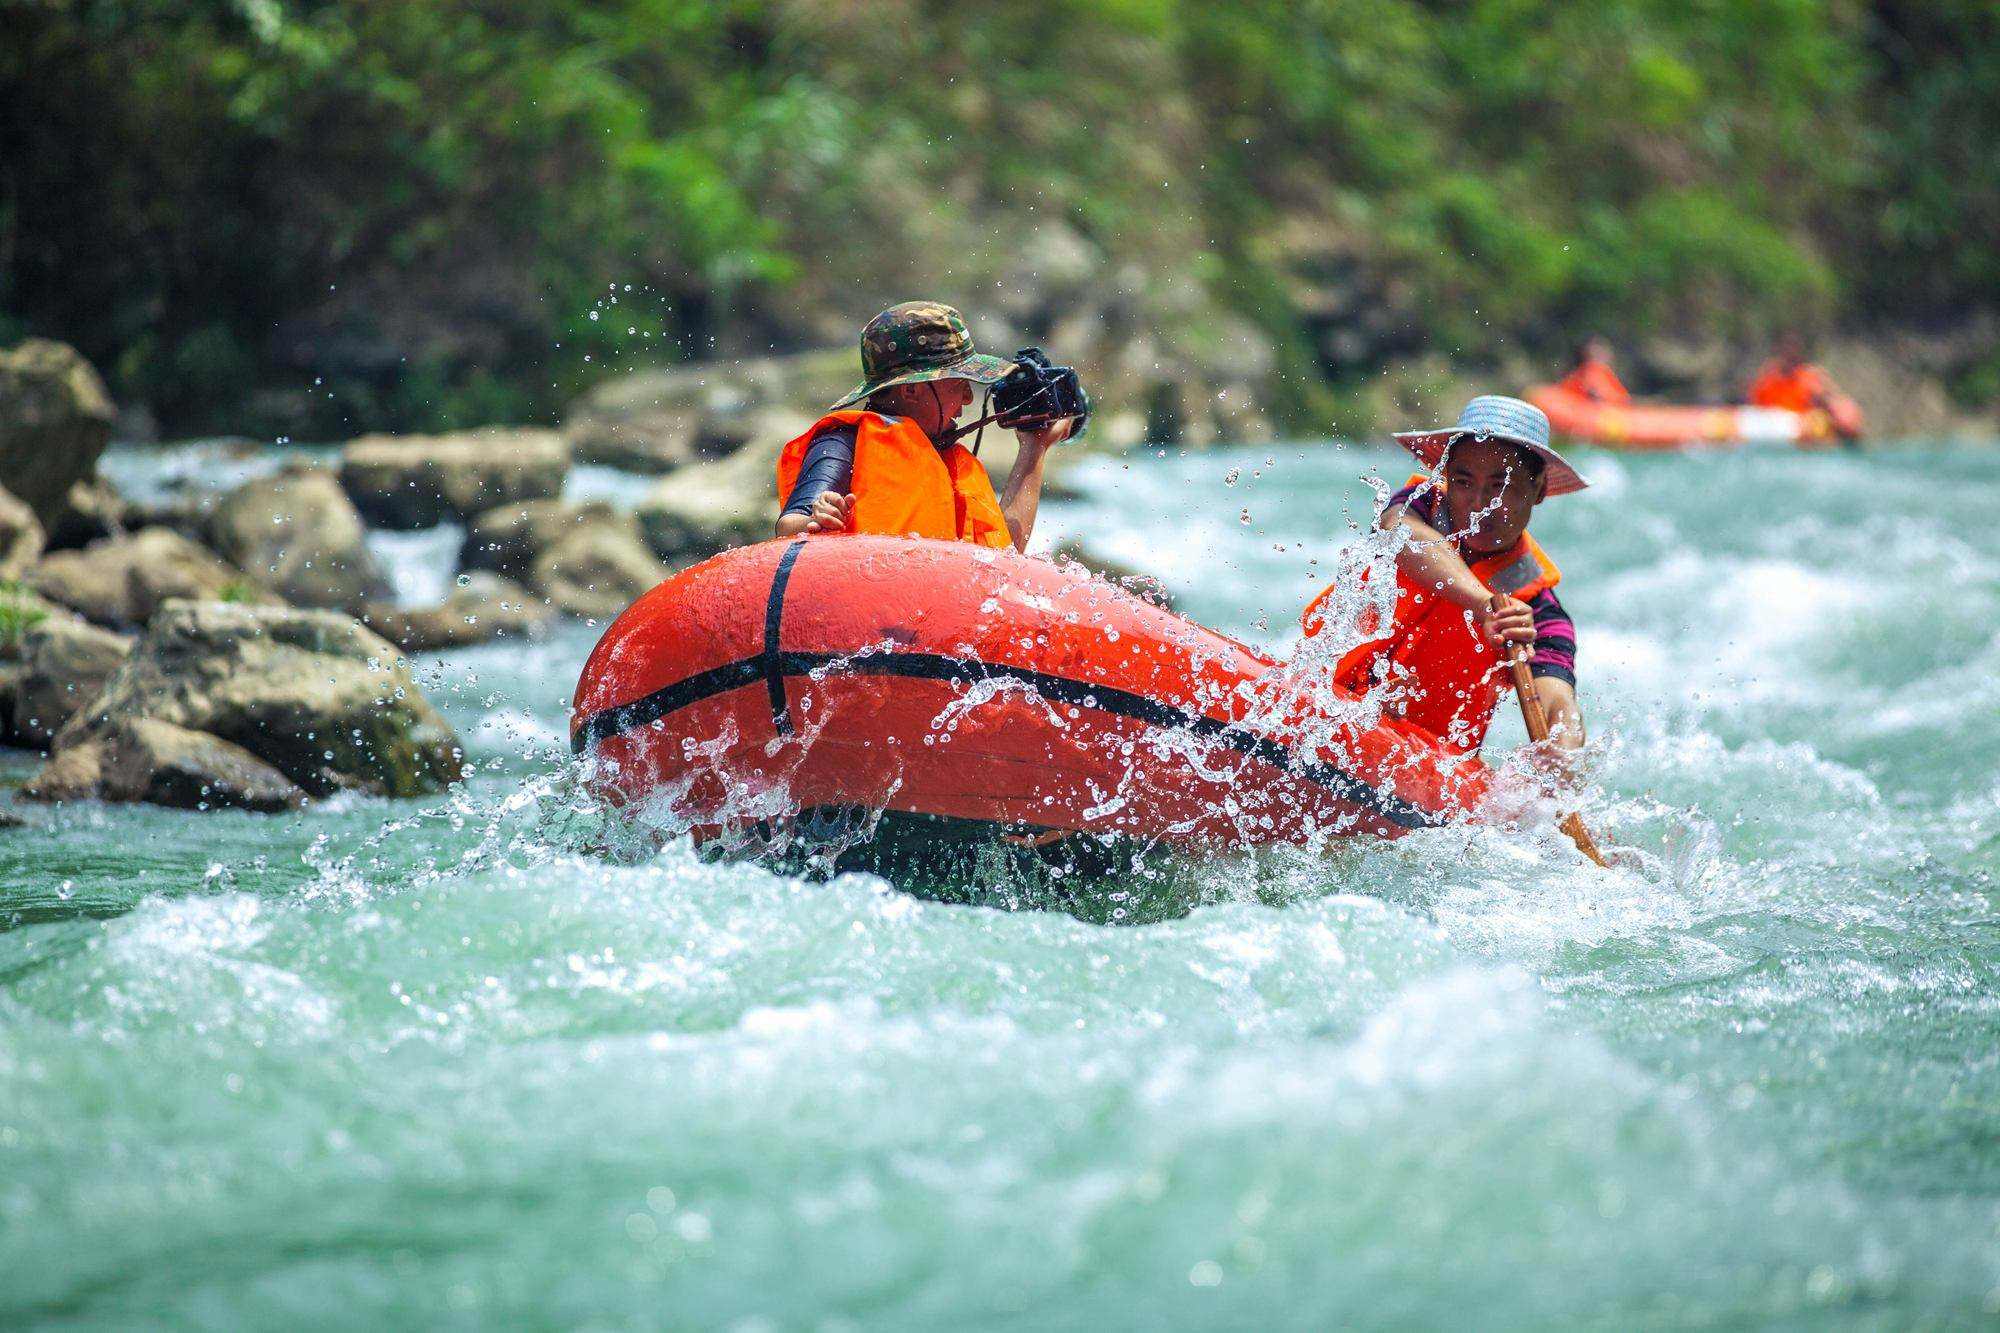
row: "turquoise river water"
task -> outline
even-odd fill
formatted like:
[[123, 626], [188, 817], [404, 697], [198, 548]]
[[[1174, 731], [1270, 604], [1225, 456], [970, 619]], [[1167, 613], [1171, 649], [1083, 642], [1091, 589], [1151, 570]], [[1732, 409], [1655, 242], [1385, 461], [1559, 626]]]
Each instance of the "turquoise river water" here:
[[[478, 775], [432, 802], [340, 800], [293, 817], [16, 805], [0, 837], [0, 1326], [711, 1328], [1991, 1326], [2000, 1313], [2000, 458], [1989, 450], [1908, 448], [1859, 454], [1585, 458], [1594, 489], [1546, 508], [1536, 531], [1563, 566], [1597, 752], [1589, 819], [1631, 855], [1610, 871], [1587, 866], [1552, 832], [1454, 828], [1387, 843], [1180, 867], [1180, 896], [1136, 926], [917, 900], [860, 875], [821, 884], [697, 861], [683, 842], [637, 865], [574, 851], [564, 709], [597, 627], [422, 662], [421, 677], [471, 745]], [[1373, 501], [1365, 480], [1407, 470], [1385, 450], [1293, 447], [1075, 464], [1038, 545], [1068, 533], [1159, 574], [1195, 619], [1276, 646]], [[452, 532], [381, 540], [413, 599], [448, 580]], [[120, 457], [121, 480], [137, 485], [200, 459]], [[630, 482], [588, 473], [580, 489], [626, 495]]]

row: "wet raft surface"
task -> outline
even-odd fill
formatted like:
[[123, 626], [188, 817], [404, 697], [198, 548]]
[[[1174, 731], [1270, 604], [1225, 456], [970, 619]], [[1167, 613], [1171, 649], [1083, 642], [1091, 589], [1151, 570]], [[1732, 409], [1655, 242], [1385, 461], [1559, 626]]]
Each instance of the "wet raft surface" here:
[[[1453, 1323], [1475, 1308], [1490, 1325], [1985, 1321], [2000, 1307], [1996, 866], [2000, 866], [2000, 487], [1989, 454], [1589, 460], [1598, 487], [1537, 526], [1566, 571], [1609, 799], [1592, 816], [1643, 863], [1611, 874], [1586, 868], [1557, 841], [1444, 830], [1332, 855], [1164, 865], [1097, 920], [924, 901], [857, 876], [818, 885], [673, 849], [635, 866], [567, 851], [592, 832], [566, 795], [562, 704], [595, 629], [530, 647], [473, 650], [431, 667], [431, 686], [484, 765], [468, 790], [427, 807], [358, 801], [288, 817], [30, 809], [0, 840], [0, 1322], [523, 1322], [541, 1325], [808, 1324]], [[1390, 456], [1352, 451], [1105, 464], [1058, 523], [1160, 569], [1194, 618], [1262, 643], [1277, 641], [1347, 530], [1333, 496]], [[973, 878], [963, 897], [1004, 902], [1016, 889]]]
[[587, 660], [578, 685], [571, 737], [612, 801], [641, 815], [695, 826], [698, 841], [751, 820], [811, 826], [829, 809], [887, 810], [957, 825], [984, 823], [1000, 837], [1086, 835], [1188, 850], [1319, 843], [1335, 837], [1434, 827], [1483, 802], [1489, 772], [1332, 685], [1329, 653], [1295, 670], [1070, 566], [969, 545], [871, 536], [767, 543], [724, 553], [655, 587], [615, 621]]

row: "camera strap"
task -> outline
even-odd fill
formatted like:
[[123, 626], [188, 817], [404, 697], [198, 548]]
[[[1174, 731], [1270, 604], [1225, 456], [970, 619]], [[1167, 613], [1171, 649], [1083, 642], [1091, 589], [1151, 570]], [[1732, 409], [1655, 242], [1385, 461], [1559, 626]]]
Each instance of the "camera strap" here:
[[992, 393], [992, 386], [986, 386], [981, 405], [982, 415], [972, 422], [956, 427], [946, 434], [946, 443], [957, 443], [967, 435], [978, 432], [970, 448], [970, 452], [976, 457], [983, 441], [983, 431], [985, 426], [997, 419], [999, 413], [987, 411]]
[[[955, 428], [947, 435], [947, 443], [956, 443], [966, 435], [977, 431], [982, 439], [984, 426], [997, 420], [1002, 413], [985, 410], [990, 404], [994, 386], [985, 386], [985, 394], [982, 400], [982, 410], [984, 414], [974, 421]], [[1051, 392], [1050, 386], [1044, 382], [1023, 400], [1023, 405]], [[970, 450], [977, 457], [981, 440], [976, 438]], [[1068, 418], [1051, 418], [1050, 425], [1055, 421]]]

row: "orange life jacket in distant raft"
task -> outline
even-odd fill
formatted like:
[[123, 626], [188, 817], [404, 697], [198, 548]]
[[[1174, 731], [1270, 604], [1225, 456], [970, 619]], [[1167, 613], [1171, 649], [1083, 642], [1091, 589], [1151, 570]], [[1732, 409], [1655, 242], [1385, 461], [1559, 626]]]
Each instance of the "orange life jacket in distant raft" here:
[[[1472, 616], [1430, 588], [1421, 587], [1399, 573], [1390, 633], [1364, 642], [1344, 655], [1335, 670], [1335, 683], [1354, 693], [1364, 693], [1384, 680], [1394, 680], [1385, 699], [1385, 714], [1411, 723], [1439, 737], [1454, 753], [1471, 754], [1480, 750], [1494, 714], [1512, 680], [1501, 656], [1483, 642]], [[1531, 535], [1525, 534], [1506, 552], [1470, 563], [1471, 573], [1490, 591], [1527, 601], [1560, 583], [1560, 571]], [[1331, 584], [1307, 607], [1302, 621], [1306, 637], [1314, 637], [1325, 628], [1326, 605], [1336, 589]], [[1363, 623], [1364, 634], [1377, 627]]]
[[863, 410], [833, 411], [783, 447], [777, 467], [777, 486], [780, 505], [792, 494], [812, 439], [831, 425], [849, 425], [857, 431], [850, 493], [854, 496], [852, 532], [968, 541], [994, 548], [1012, 548], [1013, 542], [988, 475], [976, 457], [955, 442], [940, 449], [913, 421]]
[[1556, 387], [1593, 401], [1619, 405], [1631, 403], [1631, 395], [1613, 369], [1603, 362], [1593, 360], [1577, 365]]
[[1779, 408], [1801, 413], [1813, 411], [1831, 391], [1831, 385], [1824, 371], [1815, 365], [1803, 363], [1787, 371], [1780, 362], [1773, 360], [1760, 369], [1747, 394], [1749, 405]]

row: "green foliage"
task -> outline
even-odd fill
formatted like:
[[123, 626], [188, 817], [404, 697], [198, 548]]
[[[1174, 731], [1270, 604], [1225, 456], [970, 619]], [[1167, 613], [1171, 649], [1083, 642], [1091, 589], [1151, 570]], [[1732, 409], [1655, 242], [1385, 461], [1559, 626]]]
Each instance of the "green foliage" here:
[[1885, 112], [1871, 125], [1883, 171], [1864, 216], [1875, 224], [1860, 231], [1883, 262], [1868, 269], [1866, 290], [1872, 298], [1904, 306], [1914, 300], [1949, 309], [1993, 309], [2000, 292], [2000, 104], [2000, 8], [1986, 0], [1885, 0], [1875, 5], [1869, 43]]
[[48, 610], [29, 594], [18, 581], [0, 580], [0, 651], [13, 652], [18, 650], [22, 637], [29, 629], [47, 619]]
[[1043, 5], [949, 6], [938, 0], [507, 0], [445, 5], [316, 0], [0, 0], [0, 334], [43, 332], [72, 341], [176, 429], [264, 429], [320, 439], [363, 428], [551, 418], [582, 386], [618, 365], [816, 343], [889, 301], [929, 293], [973, 307], [1004, 293], [1041, 228], [1062, 227], [1090, 245], [1123, 324], [1189, 343], [1231, 311], [1272, 333], [1294, 411], [1326, 402], [1315, 376], [1366, 376], [1384, 353], [1330, 365], [1297, 298], [1309, 270], [1345, 273], [1409, 343], [1476, 357], [1513, 343], [1546, 346], [1582, 330], [1760, 335], [1786, 323], [1993, 311], [1999, 296], [2000, 189], [2000, 12], [1983, 0], [1616, 0], [1560, 6], [1521, 0], [1071, 0]]

